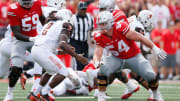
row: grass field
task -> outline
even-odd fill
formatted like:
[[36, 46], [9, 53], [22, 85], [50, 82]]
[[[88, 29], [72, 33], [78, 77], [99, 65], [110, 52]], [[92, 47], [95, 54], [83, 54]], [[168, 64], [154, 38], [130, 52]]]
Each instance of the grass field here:
[[[165, 101], [180, 101], [180, 83], [162, 83], [161, 81], [160, 86], [160, 90]], [[119, 101], [121, 100], [120, 97], [124, 91], [124, 87], [125, 88], [123, 84], [112, 84], [112, 85], [108, 87], [107, 93], [112, 97], [112, 99], [106, 101]], [[32, 84], [30, 83], [26, 85], [26, 90], [22, 90], [19, 83], [18, 83], [14, 91], [14, 101], [27, 101], [26, 97], [28, 94], [30, 90]], [[56, 97], [56, 101], [98, 101], [92, 97], [93, 93], [92, 91], [89, 96], [78, 96], [60, 97]], [[143, 88], [141, 87], [139, 91], [131, 96], [132, 97], [127, 100], [124, 101], [146, 101], [146, 100], [148, 97], [149, 96], [147, 91]], [[6, 94], [8, 84], [6, 83], [0, 83], [0, 101], [3, 101], [3, 99]]]

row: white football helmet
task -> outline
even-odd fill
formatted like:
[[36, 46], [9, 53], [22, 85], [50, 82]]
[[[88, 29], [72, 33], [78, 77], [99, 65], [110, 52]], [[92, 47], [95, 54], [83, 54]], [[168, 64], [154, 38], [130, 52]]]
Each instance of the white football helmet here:
[[153, 28], [153, 13], [151, 11], [147, 10], [143, 10], [139, 12], [137, 19], [139, 21], [142, 23], [146, 31], [151, 31]]
[[27, 8], [31, 8], [33, 4], [33, 1], [35, 0], [18, 0], [19, 3], [22, 7]]
[[66, 5], [66, 1], [64, 0], [47, 0], [47, 5], [50, 7], [55, 7], [57, 10], [64, 9], [66, 8], [65, 3]]
[[[114, 24], [113, 17], [112, 13], [111, 13], [108, 11], [103, 11], [99, 13], [96, 20], [97, 21], [98, 29], [103, 30], [107, 30], [111, 29], [111, 28], [113, 25]], [[101, 24], [105, 24], [105, 26], [103, 28], [99, 25]]]
[[115, 6], [115, 1], [113, 0], [99, 0], [99, 8], [102, 8], [107, 10], [108, 11], [112, 12], [114, 10]]
[[72, 24], [72, 19], [71, 21], [72, 16], [72, 12], [70, 10], [66, 9], [60, 9], [62, 10], [58, 10], [57, 14], [56, 12], [56, 17], [61, 19], [66, 22], [68, 22]]

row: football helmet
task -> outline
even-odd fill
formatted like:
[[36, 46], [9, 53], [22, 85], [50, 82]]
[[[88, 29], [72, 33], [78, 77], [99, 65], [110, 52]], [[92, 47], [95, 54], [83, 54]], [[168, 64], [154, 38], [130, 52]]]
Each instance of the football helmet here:
[[97, 17], [97, 18], [96, 22], [97, 20], [98, 29], [101, 30], [108, 30], [112, 27], [114, 23], [113, 18], [113, 14], [108, 11], [103, 11], [99, 13]]
[[57, 10], [64, 9], [66, 8], [65, 3], [66, 5], [66, 1], [64, 0], [47, 0], [47, 4], [49, 7], [53, 7], [57, 9]]
[[139, 12], [137, 19], [139, 21], [142, 23], [146, 31], [151, 31], [153, 28], [153, 13], [151, 11], [147, 10], [143, 10]]
[[99, 8], [101, 9], [102, 8], [108, 11], [112, 12], [114, 10], [115, 6], [115, 1], [113, 0], [99, 0]]
[[19, 4], [24, 8], [31, 8], [33, 4], [33, 1], [35, 0], [18, 0]]
[[66, 9], [60, 9], [62, 10], [58, 10], [57, 14], [56, 12], [56, 17], [61, 19], [66, 22], [68, 22], [72, 24], [72, 19], [71, 21], [72, 13], [70, 10]]

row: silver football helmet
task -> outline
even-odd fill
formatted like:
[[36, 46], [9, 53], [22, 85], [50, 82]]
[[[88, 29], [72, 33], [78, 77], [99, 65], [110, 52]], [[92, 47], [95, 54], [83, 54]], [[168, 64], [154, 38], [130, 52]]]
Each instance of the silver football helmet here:
[[105, 9], [108, 11], [112, 12], [114, 10], [115, 6], [115, 1], [113, 0], [99, 0], [99, 8], [102, 9], [100, 8]]
[[54, 7], [58, 10], [66, 8], [65, 3], [66, 5], [66, 1], [64, 0], [47, 0], [47, 5], [50, 7]]
[[113, 17], [112, 13], [111, 13], [108, 11], [103, 11], [99, 13], [96, 20], [97, 21], [98, 29], [101, 30], [107, 30], [111, 29], [111, 28], [113, 25], [114, 24]]

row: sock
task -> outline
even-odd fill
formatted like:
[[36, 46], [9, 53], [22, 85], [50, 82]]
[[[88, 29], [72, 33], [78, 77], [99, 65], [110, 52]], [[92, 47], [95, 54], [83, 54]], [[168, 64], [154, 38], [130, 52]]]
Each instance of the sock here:
[[37, 84], [38, 85], [40, 81], [40, 76], [39, 78], [35, 77], [34, 78], [35, 80], [31, 89], [31, 92], [35, 92], [37, 88]]
[[150, 95], [151, 98], [153, 98], [153, 93], [151, 89], [148, 90], [148, 91]]
[[15, 87], [9, 87], [8, 85], [8, 92], [6, 93], [11, 94], [13, 93], [13, 88]]
[[127, 83], [125, 83], [128, 88], [135, 88], [136, 90], [137, 86], [136, 84], [135, 84], [130, 80], [129, 79]]
[[42, 93], [40, 94], [44, 95], [47, 95], [50, 91], [52, 88], [48, 85], [43, 88], [45, 89], [42, 89]]
[[34, 91], [34, 95], [36, 95], [37, 97], [37, 95], [42, 89], [44, 87], [39, 84], [37, 84], [37, 88], [35, 92]]

